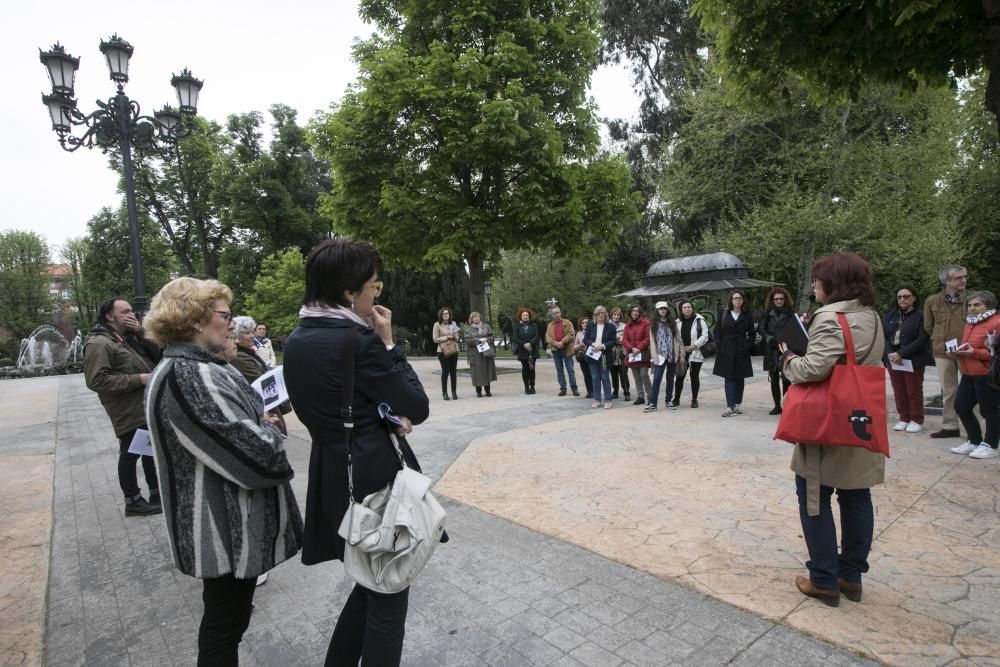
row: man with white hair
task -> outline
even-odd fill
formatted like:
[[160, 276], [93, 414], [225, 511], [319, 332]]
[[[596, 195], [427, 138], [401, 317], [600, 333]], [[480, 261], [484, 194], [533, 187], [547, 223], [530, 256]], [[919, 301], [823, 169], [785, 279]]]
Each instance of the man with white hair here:
[[946, 355], [946, 343], [961, 340], [965, 321], [965, 299], [968, 273], [965, 267], [953, 264], [943, 267], [939, 273], [939, 279], [943, 287], [941, 291], [927, 298], [924, 305], [924, 328], [930, 337], [942, 393], [943, 408], [941, 429], [929, 435], [933, 438], [960, 437], [959, 424], [954, 404], [958, 381], [959, 369], [956, 357]]

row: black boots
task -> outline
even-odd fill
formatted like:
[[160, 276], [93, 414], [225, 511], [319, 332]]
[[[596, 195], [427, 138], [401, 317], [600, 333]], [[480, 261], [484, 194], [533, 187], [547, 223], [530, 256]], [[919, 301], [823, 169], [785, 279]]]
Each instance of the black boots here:
[[137, 498], [125, 501], [125, 516], [142, 516], [158, 514], [162, 513], [162, 506], [158, 504], [152, 504], [148, 502], [139, 495]]
[[447, 393], [447, 391], [443, 391], [443, 398], [445, 401], [449, 401], [450, 399]]

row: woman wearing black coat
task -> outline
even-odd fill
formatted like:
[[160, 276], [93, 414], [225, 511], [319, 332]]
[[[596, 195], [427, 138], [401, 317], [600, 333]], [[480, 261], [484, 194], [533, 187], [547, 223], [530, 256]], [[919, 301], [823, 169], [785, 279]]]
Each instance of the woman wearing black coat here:
[[522, 367], [522, 378], [525, 389], [525, 394], [535, 394], [535, 361], [539, 358], [541, 341], [538, 327], [533, 321], [533, 314], [528, 308], [522, 307], [515, 313], [515, 323], [513, 327], [512, 343]]
[[713, 374], [724, 378], [727, 408], [721, 417], [729, 417], [743, 414], [741, 408], [745, 378], [752, 377], [751, 346], [756, 335], [753, 318], [749, 311], [745, 307], [745, 295], [739, 291], [733, 291], [730, 297], [727, 308], [717, 325], [717, 341], [718, 349]]
[[[930, 347], [930, 339], [923, 325], [923, 314], [916, 290], [909, 286], [902, 286], [896, 290], [897, 306], [886, 313], [883, 325], [886, 353], [884, 362], [888, 369], [899, 419], [893, 430], [912, 433], [921, 432], [924, 420], [924, 398], [922, 389], [925, 367], [935, 363]], [[912, 366], [912, 372], [893, 369], [892, 364]]]
[[768, 373], [774, 407], [768, 414], [773, 415], [780, 415], [782, 411], [782, 398], [787, 392], [791, 384], [780, 372], [779, 360], [782, 354], [778, 348], [779, 341], [777, 337], [778, 333], [790, 318], [795, 315], [792, 305], [793, 301], [789, 292], [781, 287], [775, 287], [769, 293], [765, 302], [766, 312], [759, 331], [763, 334], [765, 348], [763, 359], [763, 369]]
[[[351, 445], [354, 497], [358, 502], [392, 482], [400, 465], [385, 422], [379, 415], [378, 405], [386, 403], [404, 424], [394, 429], [401, 437], [429, 416], [429, 401], [417, 375], [407, 361], [402, 349], [393, 345], [390, 310], [373, 303], [383, 288], [380, 281], [381, 259], [372, 246], [342, 238], [321, 242], [306, 260], [306, 290], [298, 327], [288, 337], [284, 352], [284, 381], [298, 417], [308, 429], [312, 441], [302, 560], [307, 565], [343, 558], [344, 542], [337, 531], [348, 508], [348, 454], [345, 440], [342, 391], [345, 375], [343, 360], [349, 345], [354, 348], [352, 413], [354, 426]], [[326, 665], [357, 664], [399, 665], [401, 656], [408, 602], [408, 589], [395, 594], [379, 594], [356, 584], [340, 614], [326, 655]], [[408, 465], [420, 469], [409, 446], [403, 437], [398, 439]]]

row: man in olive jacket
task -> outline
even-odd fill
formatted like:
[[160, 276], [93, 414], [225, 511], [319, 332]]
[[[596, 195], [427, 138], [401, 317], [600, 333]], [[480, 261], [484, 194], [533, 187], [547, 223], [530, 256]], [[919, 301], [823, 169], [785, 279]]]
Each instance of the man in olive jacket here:
[[[144, 338], [140, 324], [130, 304], [123, 298], [117, 297], [100, 304], [98, 320], [88, 336], [83, 348], [85, 377], [88, 388], [96, 392], [112, 423], [119, 445], [118, 478], [125, 500], [125, 515], [130, 516], [157, 514], [162, 512], [158, 482], [154, 458], [129, 453], [128, 449], [137, 429], [147, 429], [144, 407], [144, 391], [152, 370], [160, 358], [160, 351], [154, 344]], [[141, 458], [149, 492], [149, 502], [141, 494], [136, 475], [136, 462]]]
[[943, 286], [942, 291], [928, 297], [924, 305], [924, 328], [931, 339], [931, 344], [942, 392], [943, 409], [941, 429], [929, 435], [933, 438], [960, 437], [959, 425], [954, 405], [959, 373], [957, 357], [946, 355], [945, 345], [946, 341], [961, 339], [964, 329], [966, 313], [965, 305], [966, 287], [968, 273], [964, 267], [957, 265], [950, 265], [940, 269], [939, 278]]

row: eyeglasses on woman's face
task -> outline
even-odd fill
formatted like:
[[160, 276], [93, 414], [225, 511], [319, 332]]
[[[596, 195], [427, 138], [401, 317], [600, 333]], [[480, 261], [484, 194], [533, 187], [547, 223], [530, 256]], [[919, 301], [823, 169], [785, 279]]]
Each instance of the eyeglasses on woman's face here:
[[782, 302], [782, 304], [785, 300], [786, 299], [782, 296], [776, 296], [772, 298], [775, 303]]
[[227, 324], [232, 322], [233, 318], [233, 315], [231, 311], [227, 311], [215, 310], [213, 308], [213, 312], [221, 317]]
[[380, 296], [384, 288], [384, 283], [381, 281], [375, 281], [370, 285], [374, 293], [375, 298], [376, 297]]
[[902, 293], [897, 295], [897, 300], [902, 301], [906, 300], [910, 300], [914, 298], [914, 294]]

